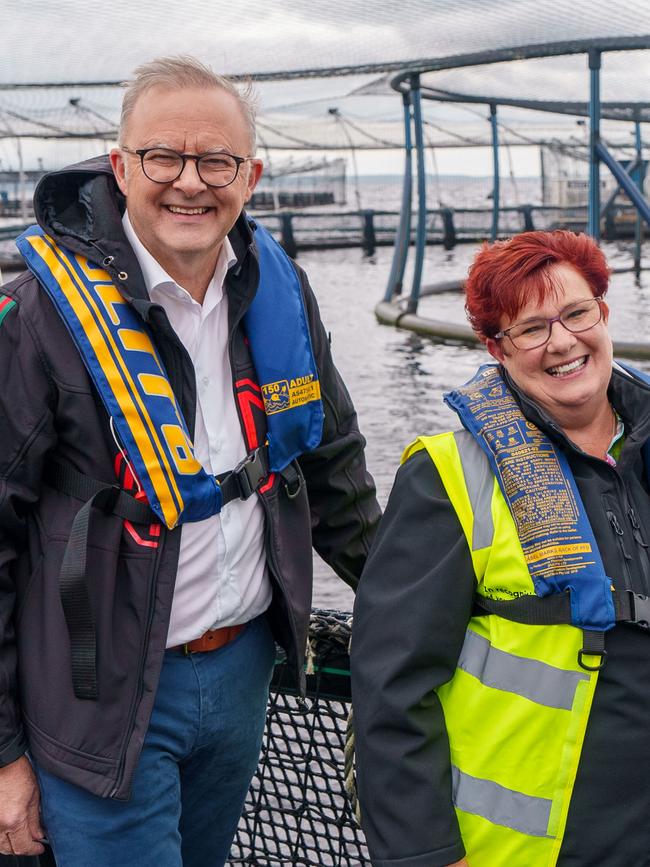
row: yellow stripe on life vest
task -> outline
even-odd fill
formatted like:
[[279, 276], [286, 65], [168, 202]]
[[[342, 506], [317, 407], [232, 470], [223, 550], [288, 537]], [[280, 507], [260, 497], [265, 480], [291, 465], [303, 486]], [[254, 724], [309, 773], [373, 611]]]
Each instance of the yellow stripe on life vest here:
[[[96, 354], [105, 376], [131, 430], [147, 467], [167, 525], [171, 529], [176, 525], [184, 504], [158, 433], [111, 333], [108, 329], [95, 300], [77, 276], [73, 263], [49, 237], [30, 236], [27, 240], [46, 263], [78, 318]], [[95, 316], [91, 314], [88, 307], [94, 312]]]

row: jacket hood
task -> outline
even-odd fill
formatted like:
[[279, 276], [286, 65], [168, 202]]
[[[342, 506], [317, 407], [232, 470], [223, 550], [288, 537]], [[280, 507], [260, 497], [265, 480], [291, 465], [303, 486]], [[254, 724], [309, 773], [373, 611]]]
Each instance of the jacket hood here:
[[71, 238], [81, 242], [98, 241], [116, 236], [115, 226], [119, 224], [125, 208], [125, 200], [116, 184], [108, 156], [104, 155], [90, 159], [58, 171], [46, 174], [37, 185], [34, 197], [34, 207], [36, 219], [40, 226], [50, 234], [69, 244]]

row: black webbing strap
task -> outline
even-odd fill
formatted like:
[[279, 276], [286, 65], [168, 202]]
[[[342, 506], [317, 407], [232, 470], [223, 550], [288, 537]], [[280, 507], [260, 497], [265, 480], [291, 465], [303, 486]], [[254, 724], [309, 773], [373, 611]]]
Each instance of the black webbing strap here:
[[479, 616], [483, 614], [495, 614], [509, 620], [531, 625], [548, 625], [571, 624], [570, 598], [568, 593], [541, 597], [530, 595], [524, 595], [511, 600], [491, 599], [476, 594], [474, 598], [474, 613]]
[[[605, 632], [589, 630], [583, 630], [583, 646], [578, 652], [578, 661], [580, 666], [587, 671], [596, 671], [602, 669], [606, 663], [607, 653], [605, 649]], [[584, 656], [596, 656], [601, 659], [595, 666], [585, 661]]]
[[[571, 624], [570, 596], [567, 592], [543, 597], [527, 595], [510, 600], [489, 599], [476, 594], [474, 598], [475, 614], [496, 614], [507, 619], [526, 624], [539, 625]], [[625, 590], [612, 593], [616, 622], [625, 622], [634, 624], [645, 629], [650, 629], [650, 597]]]
[[97, 508], [136, 523], [150, 523], [157, 518], [147, 504], [137, 501], [117, 486], [97, 481], [64, 464], [53, 462], [46, 473], [45, 482], [55, 489], [86, 502], [75, 516], [64, 555], [59, 578], [60, 594], [63, 610], [70, 639], [73, 691], [79, 699], [97, 700], [96, 643], [96, 632], [89, 591], [87, 569], [88, 533], [92, 509]]
[[45, 474], [45, 482], [52, 487], [61, 492], [86, 502], [90, 500], [102, 491], [113, 491], [110, 509], [102, 506], [104, 510], [137, 524], [149, 524], [153, 522], [159, 523], [159, 519], [151, 509], [147, 503], [137, 500], [117, 485], [99, 481], [78, 471], [71, 466], [53, 460], [48, 467]]
[[[527, 595], [510, 600], [489, 599], [476, 594], [474, 598], [474, 614], [479, 616], [483, 614], [494, 614], [520, 623], [532, 625], [548, 625], [571, 624], [570, 595], [566, 593], [543, 597]], [[625, 590], [612, 593], [616, 622], [623, 622], [633, 624], [645, 630], [650, 630], [650, 597]], [[578, 653], [578, 661], [581, 667], [589, 671], [595, 671], [604, 668], [607, 656], [605, 645], [605, 632], [583, 629], [583, 647]], [[585, 656], [595, 656], [600, 658], [598, 665], [592, 665], [585, 661]]]

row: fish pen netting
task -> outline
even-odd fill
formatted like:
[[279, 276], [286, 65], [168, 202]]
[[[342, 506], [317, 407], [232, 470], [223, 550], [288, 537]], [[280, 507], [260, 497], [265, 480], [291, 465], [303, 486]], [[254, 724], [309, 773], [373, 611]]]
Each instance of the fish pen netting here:
[[354, 796], [347, 792], [352, 776], [348, 719], [350, 710], [349, 647], [351, 618], [348, 613], [314, 610], [311, 618], [307, 667], [307, 696], [302, 700], [294, 689], [282, 685], [288, 675], [284, 662], [277, 665], [271, 692], [266, 728], [258, 770], [252, 782], [228, 864], [261, 867], [285, 867], [290, 864], [311, 867], [359, 867], [370, 862], [363, 835], [355, 817]]

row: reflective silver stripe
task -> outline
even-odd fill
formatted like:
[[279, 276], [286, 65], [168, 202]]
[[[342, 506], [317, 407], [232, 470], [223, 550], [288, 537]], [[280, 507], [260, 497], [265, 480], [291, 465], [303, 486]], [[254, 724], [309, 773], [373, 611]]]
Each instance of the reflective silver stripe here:
[[516, 694], [539, 704], [557, 709], [568, 710], [572, 708], [576, 689], [580, 681], [589, 679], [588, 675], [574, 671], [567, 671], [535, 660], [513, 655], [493, 647], [487, 639], [468, 628], [457, 666], [477, 678], [485, 686]]
[[492, 781], [473, 777], [452, 766], [452, 782], [454, 803], [457, 808], [471, 814], [478, 815], [495, 824], [504, 826], [530, 836], [543, 837], [550, 837], [547, 831], [552, 802], [550, 799], [536, 798], [504, 787]]
[[491, 545], [493, 540], [494, 530], [491, 507], [494, 484], [494, 477], [488, 459], [472, 435], [467, 431], [454, 432], [454, 437], [461, 460], [466, 485], [473, 513], [474, 519], [472, 542], [472, 550], [482, 549]]

